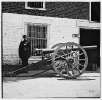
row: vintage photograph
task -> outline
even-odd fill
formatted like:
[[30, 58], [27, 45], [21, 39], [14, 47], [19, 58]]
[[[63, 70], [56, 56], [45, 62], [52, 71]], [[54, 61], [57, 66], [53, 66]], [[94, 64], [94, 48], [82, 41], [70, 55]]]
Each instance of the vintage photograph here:
[[100, 68], [101, 63], [100, 58], [101, 60], [100, 51], [100, 44], [101, 36], [100, 38], [101, 24], [101, 2], [99, 1], [57, 1], [2, 1], [1, 4], [1, 75], [2, 73], [1, 89], [2, 93], [1, 94], [3, 99], [30, 99], [41, 98], [45, 99], [52, 98], [101, 98], [101, 81]]

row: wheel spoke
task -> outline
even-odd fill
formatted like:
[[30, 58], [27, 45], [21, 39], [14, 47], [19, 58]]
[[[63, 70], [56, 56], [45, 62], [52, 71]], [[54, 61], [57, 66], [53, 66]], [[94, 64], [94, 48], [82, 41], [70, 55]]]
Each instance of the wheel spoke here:
[[67, 60], [63, 57], [69, 56], [68, 55], [72, 53], [68, 53], [63, 55], [59, 55], [54, 59], [63, 58], [63, 60]]
[[68, 54], [71, 54], [71, 49], [68, 49], [67, 45], [66, 47], [65, 51], [66, 50]]
[[56, 60], [66, 60], [63, 56], [59, 56], [54, 59]]
[[85, 66], [81, 64], [77, 64], [79, 65], [84, 67]]
[[84, 67], [84, 65], [78, 63], [74, 63], [74, 64], [79, 65]]
[[71, 45], [71, 53], [73, 50], [73, 45]]
[[68, 49], [67, 45], [66, 47], [66, 51], [69, 52]]
[[65, 56], [65, 52], [61, 49], [60, 50]]
[[57, 68], [60, 72], [61, 74], [64, 70], [63, 62], [59, 64], [62, 64], [58, 67]]
[[72, 73], [74, 76], [74, 70], [72, 68]]
[[[67, 66], [66, 68], [65, 68], [67, 72], [67, 76], [72, 76], [72, 73], [71, 75]], [[68, 64], [67, 65], [68, 67]]]
[[78, 61], [85, 60], [87, 59], [78, 59]]
[[79, 55], [78, 53], [78, 56], [81, 55], [85, 54], [84, 53], [80, 53]]
[[66, 67], [67, 75], [68, 76], [70, 76], [69, 73], [68, 67], [67, 69]]
[[60, 65], [60, 62], [54, 67], [59, 68], [58, 66]]
[[78, 71], [80, 75], [81, 74], [80, 70], [75, 66], [75, 67]]
[[65, 67], [63, 67], [61, 71], [61, 73], [62, 75], [65, 70]]

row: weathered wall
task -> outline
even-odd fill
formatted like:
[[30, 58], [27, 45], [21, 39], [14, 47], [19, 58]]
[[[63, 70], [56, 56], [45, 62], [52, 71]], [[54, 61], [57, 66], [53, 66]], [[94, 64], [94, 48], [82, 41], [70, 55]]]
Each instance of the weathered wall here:
[[23, 34], [27, 34], [26, 31], [26, 29], [25, 24], [28, 23], [43, 23], [48, 25], [48, 48], [51, 48], [54, 44], [58, 43], [73, 42], [71, 41], [78, 43], [79, 43], [79, 42], [78, 38], [72, 38], [72, 34], [78, 34], [79, 32], [78, 27], [76, 25], [76, 20], [74, 19], [59, 18], [38, 16], [24, 15], [19, 14], [3, 13], [2, 19], [3, 18], [2, 22], [3, 28], [2, 32], [3, 36], [3, 63], [6, 64], [19, 64], [19, 60], [18, 51], [19, 44], [21, 40], [21, 38]]
[[22, 20], [20, 16], [18, 16], [10, 14], [3, 14], [2, 18], [3, 16], [3, 24], [2, 22], [3, 28], [3, 32], [2, 30], [3, 34], [2, 32], [3, 36], [3, 63], [8, 63], [6, 64], [12, 63], [16, 63], [14, 64], [19, 63], [18, 50], [20, 40], [21, 42], [21, 37], [23, 33], [24, 35], [24, 23], [23, 25]]

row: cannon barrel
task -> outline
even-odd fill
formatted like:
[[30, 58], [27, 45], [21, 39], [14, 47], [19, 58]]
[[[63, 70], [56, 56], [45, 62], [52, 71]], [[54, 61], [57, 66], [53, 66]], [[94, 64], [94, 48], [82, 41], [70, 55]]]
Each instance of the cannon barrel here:
[[[44, 54], [54, 53], [53, 52], [57, 49], [36, 49], [36, 51], [40, 51]], [[94, 46], [82, 46], [82, 48], [84, 48], [86, 50], [93, 49], [97, 49], [97, 45], [92, 45]], [[77, 50], [79, 48], [73, 48], [73, 50]]]

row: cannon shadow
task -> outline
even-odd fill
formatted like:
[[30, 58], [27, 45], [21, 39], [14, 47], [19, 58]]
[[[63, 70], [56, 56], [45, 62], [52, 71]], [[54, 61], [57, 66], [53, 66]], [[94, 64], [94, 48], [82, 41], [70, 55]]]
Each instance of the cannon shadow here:
[[6, 83], [13, 82], [18, 82], [24, 80], [28, 80], [40, 78], [55, 78], [59, 81], [87, 81], [96, 80], [95, 77], [101, 77], [99, 76], [81, 76], [74, 79], [66, 79], [62, 77], [57, 75], [56, 72], [52, 71], [54, 70], [50, 70], [48, 71], [43, 73], [37, 74], [38, 73], [33, 73], [33, 75], [28, 75], [27, 77], [27, 74], [23, 74], [15, 77], [3, 77], [2, 80], [5, 84], [6, 81]]

